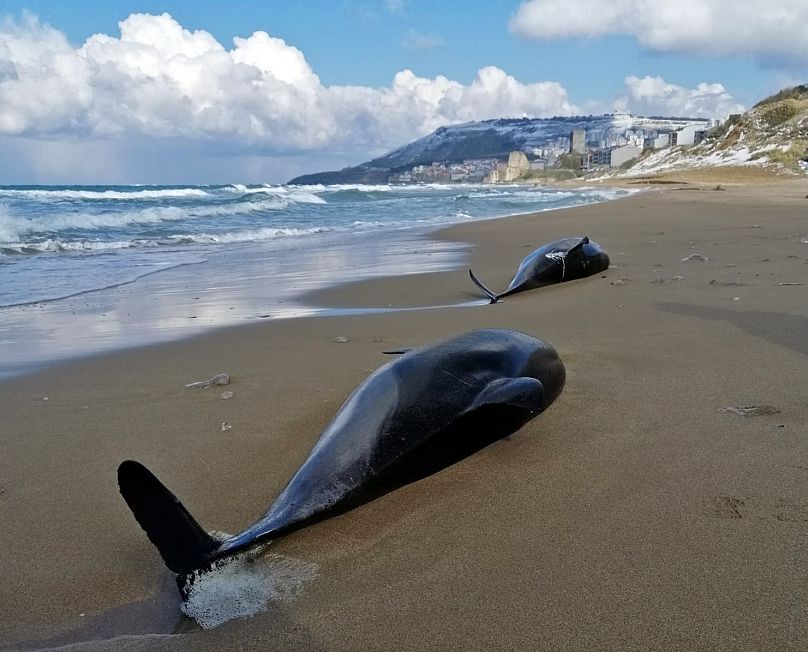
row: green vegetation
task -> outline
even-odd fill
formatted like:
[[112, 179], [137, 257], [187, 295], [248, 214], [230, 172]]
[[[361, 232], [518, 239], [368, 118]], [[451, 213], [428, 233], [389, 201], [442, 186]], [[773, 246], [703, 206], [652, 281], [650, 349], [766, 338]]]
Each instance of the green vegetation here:
[[768, 127], [775, 127], [782, 124], [796, 116], [806, 102], [801, 102], [795, 99], [789, 99], [775, 104], [769, 108], [761, 112], [761, 118]]
[[530, 180], [557, 180], [555, 181], [568, 180], [578, 178], [579, 174], [575, 171], [569, 169], [557, 168], [548, 168], [550, 169], [538, 170], [531, 170], [519, 179]]
[[579, 170], [581, 167], [581, 155], [577, 154], [565, 154], [558, 157], [555, 167], [570, 170]]
[[805, 141], [799, 140], [793, 142], [790, 148], [786, 150], [776, 149], [766, 152], [770, 160], [779, 163], [788, 168], [796, 168], [799, 160], [803, 159], [808, 153], [808, 148]]
[[786, 100], [792, 100], [808, 99], [808, 84], [803, 84], [788, 89], [784, 89], [773, 95], [759, 102], [754, 108], [756, 108]]

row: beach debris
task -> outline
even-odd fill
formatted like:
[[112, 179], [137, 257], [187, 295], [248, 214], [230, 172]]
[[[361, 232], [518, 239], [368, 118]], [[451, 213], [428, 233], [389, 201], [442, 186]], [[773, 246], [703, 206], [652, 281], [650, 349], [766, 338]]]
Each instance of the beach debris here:
[[775, 406], [764, 404], [759, 405], [741, 406], [731, 406], [720, 408], [717, 412], [725, 413], [729, 413], [744, 417], [753, 417], [777, 414], [781, 411]]
[[669, 283], [674, 282], [683, 281], [686, 277], [679, 275], [669, 278], [659, 277], [652, 280], [651, 283], [655, 285], [660, 285]]
[[346, 337], [341, 336], [334, 338], [333, 342], [338, 343], [345, 343], [349, 341], [350, 340]]
[[747, 285], [741, 282], [733, 281], [719, 281], [715, 279], [710, 280], [708, 284], [713, 286], [734, 287], [742, 287]]
[[271, 314], [260, 314], [256, 316], [258, 317], [256, 318], [263, 319], [271, 318]]
[[808, 244], [808, 238], [801, 238], [800, 241], [800, 243], [804, 244]]
[[47, 396], [43, 396], [43, 401], [48, 401], [49, 399], [49, 397]]
[[231, 391], [224, 391], [220, 396], [221, 399], [226, 400], [232, 398], [235, 394]]
[[736, 296], [737, 297], [733, 297], [732, 301], [740, 301], [741, 299], [740, 297]]
[[681, 259], [682, 262], [695, 261], [701, 262], [705, 262], [709, 260], [708, 257], [700, 253], [693, 253]]
[[776, 284], [779, 286], [800, 286], [804, 284], [800, 282], [799, 282], [781, 282]]
[[724, 188], [719, 184], [712, 189], [715, 191], [725, 191], [725, 188]]
[[758, 224], [754, 224], [749, 227], [757, 229], [762, 228], [762, 226]]
[[610, 285], [617, 286], [622, 286], [626, 284], [626, 282], [630, 280], [631, 279], [617, 279], [615, 280], [610, 282]]
[[205, 389], [215, 386], [226, 385], [230, 383], [230, 376], [226, 373], [219, 373], [204, 381], [193, 382], [185, 385], [185, 388], [196, 389], [198, 388]]
[[232, 428], [232, 424], [224, 420], [221, 424], [220, 428], [222, 432], [224, 432], [228, 431]]

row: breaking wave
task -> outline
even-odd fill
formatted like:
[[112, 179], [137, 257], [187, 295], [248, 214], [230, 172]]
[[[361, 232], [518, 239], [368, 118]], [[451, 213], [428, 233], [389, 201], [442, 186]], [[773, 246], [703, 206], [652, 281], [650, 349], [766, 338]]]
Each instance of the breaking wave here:
[[19, 242], [27, 235], [38, 234], [54, 234], [66, 231], [86, 231], [110, 229], [120, 229], [131, 226], [157, 224], [165, 222], [178, 222], [203, 218], [228, 217], [268, 211], [278, 211], [288, 207], [289, 201], [272, 199], [261, 201], [255, 201], [185, 207], [181, 206], [152, 206], [136, 210], [101, 212], [68, 212], [30, 217], [12, 215], [7, 208], [0, 210], [0, 244]]
[[287, 237], [299, 237], [329, 232], [333, 229], [325, 227], [301, 228], [279, 228], [268, 227], [264, 228], [216, 234], [210, 233], [188, 234], [175, 235], [170, 238], [177, 243], [224, 244], [272, 240]]
[[60, 200], [66, 199], [77, 200], [134, 200], [184, 198], [197, 198], [211, 196], [207, 191], [197, 188], [158, 189], [120, 191], [116, 190], [62, 189], [55, 190], [32, 188], [0, 188], [0, 197], [14, 197], [45, 200], [53, 199]]

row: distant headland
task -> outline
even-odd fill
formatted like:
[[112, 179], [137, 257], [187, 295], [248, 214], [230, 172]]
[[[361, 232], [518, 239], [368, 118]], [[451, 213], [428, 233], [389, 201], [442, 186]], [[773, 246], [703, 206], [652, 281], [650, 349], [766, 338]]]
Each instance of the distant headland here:
[[779, 173], [797, 173], [808, 168], [808, 86], [804, 85], [784, 90], [762, 101], [746, 113], [734, 115], [723, 121], [702, 118], [643, 116], [621, 113], [600, 115], [542, 118], [501, 118], [441, 127], [432, 133], [370, 161], [340, 170], [303, 175], [290, 180], [289, 184], [392, 183], [491, 183], [521, 180], [566, 179], [598, 174], [645, 173], [677, 169], [739, 165], [764, 167]]

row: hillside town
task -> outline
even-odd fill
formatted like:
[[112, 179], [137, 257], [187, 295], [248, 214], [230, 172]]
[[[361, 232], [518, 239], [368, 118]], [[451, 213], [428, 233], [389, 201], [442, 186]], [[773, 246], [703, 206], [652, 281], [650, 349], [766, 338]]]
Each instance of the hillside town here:
[[556, 138], [539, 147], [529, 146], [509, 153], [507, 159], [495, 158], [468, 159], [461, 162], [435, 161], [430, 164], [420, 164], [391, 175], [390, 181], [394, 183], [488, 183], [509, 182], [525, 178], [542, 171], [563, 168], [584, 172], [600, 168], [621, 168], [649, 151], [681, 146], [696, 145], [703, 141], [711, 130], [719, 124], [718, 120], [694, 119], [683, 125], [681, 121], [670, 121], [670, 127], [666, 129], [665, 119], [657, 119], [653, 128], [630, 125], [633, 116], [626, 114], [613, 114], [614, 124], [629, 123], [625, 128], [616, 127], [604, 129], [572, 129], [567, 137]]

